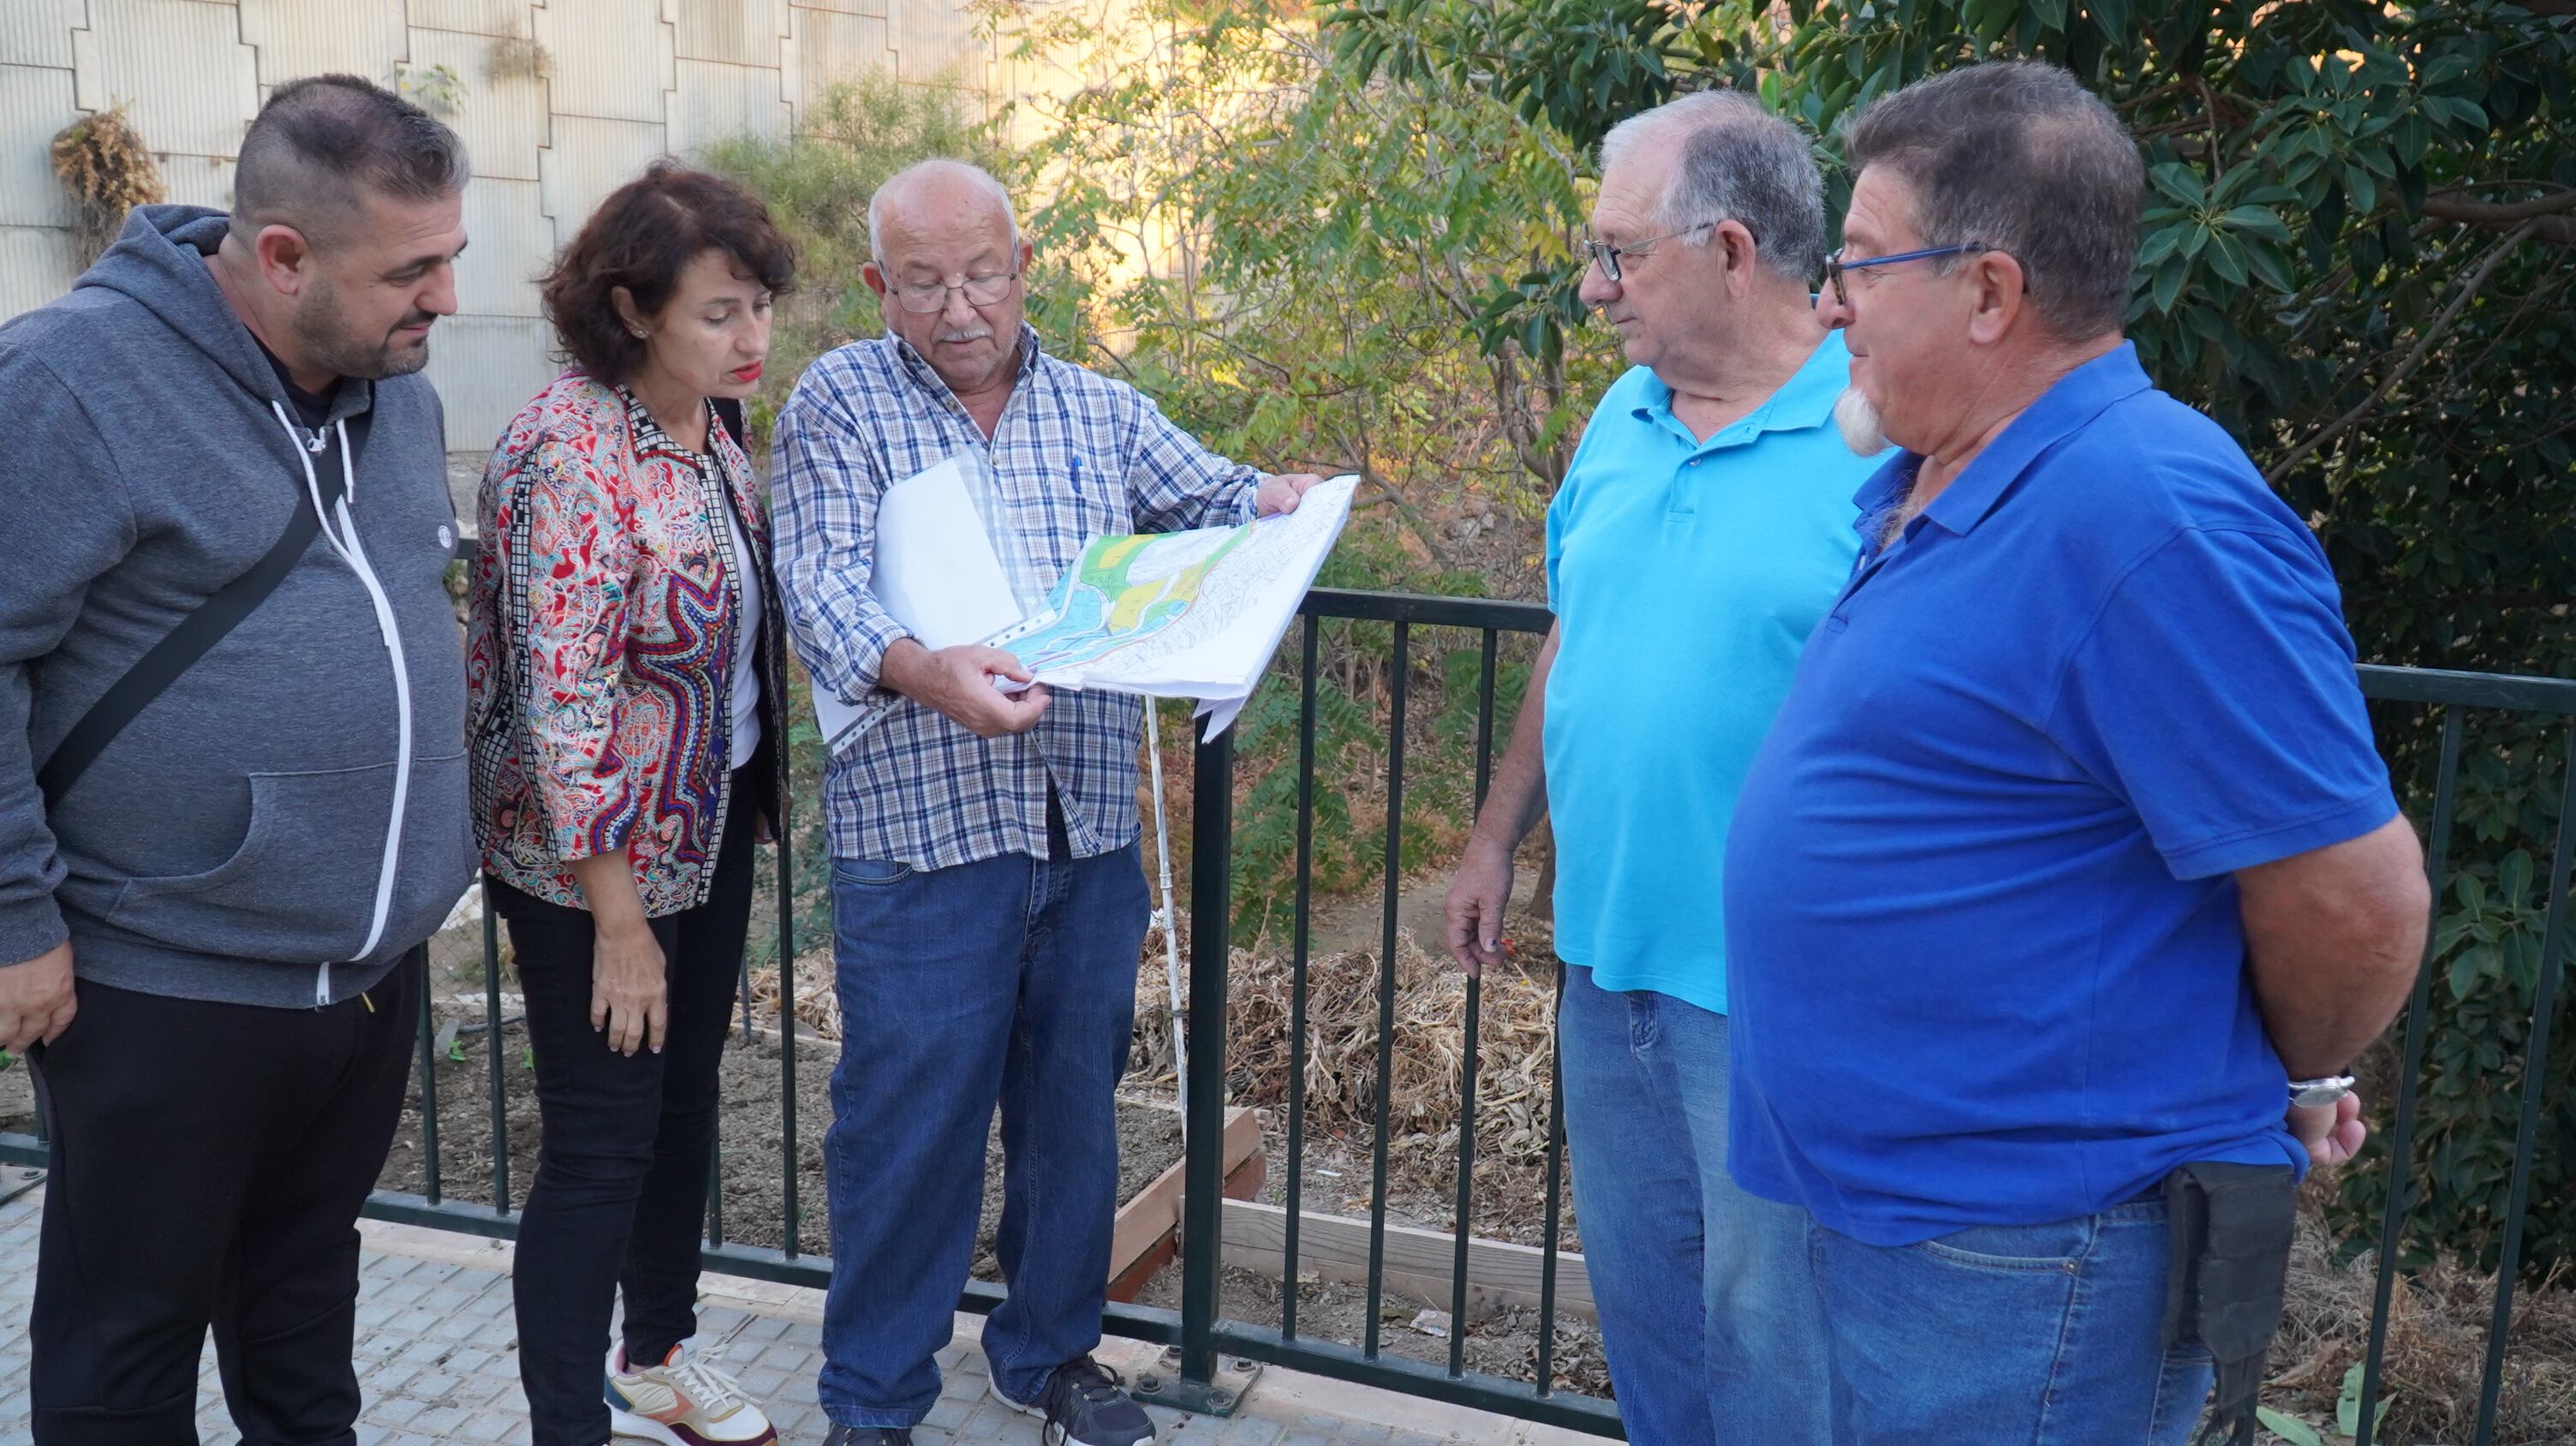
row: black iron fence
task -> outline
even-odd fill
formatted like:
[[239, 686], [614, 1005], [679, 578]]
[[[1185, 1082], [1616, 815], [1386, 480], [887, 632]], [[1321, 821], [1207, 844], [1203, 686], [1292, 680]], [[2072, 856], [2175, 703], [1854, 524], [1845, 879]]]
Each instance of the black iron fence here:
[[[1156, 1398], [1220, 1415], [1232, 1407], [1228, 1359], [1263, 1362], [1614, 1437], [1624, 1434], [1610, 1401], [1558, 1386], [1559, 1269], [1565, 1137], [1556, 1071], [1547, 1074], [1544, 1212], [1533, 1381], [1509, 1380], [1467, 1369], [1465, 1354], [1474, 1236], [1481, 983], [1466, 981], [1446, 1364], [1390, 1353], [1381, 1335], [1389, 1230], [1388, 1094], [1393, 1074], [1399, 891], [1403, 875], [1408, 694], [1421, 633], [1469, 637], [1477, 644], [1473, 799], [1481, 804], [1495, 747], [1498, 658], [1506, 636], [1543, 633], [1551, 618], [1537, 605], [1318, 589], [1307, 598], [1293, 643], [1298, 655], [1296, 870], [1292, 923], [1280, 1322], [1274, 1327], [1227, 1317], [1221, 1306], [1228, 985], [1236, 775], [1233, 733], [1197, 744], [1191, 813], [1189, 992], [1181, 1032], [1187, 1060], [1178, 1309], [1112, 1304], [1103, 1323], [1110, 1333], [1171, 1346], [1174, 1368]], [[1374, 1137], [1371, 1145], [1365, 1324], [1355, 1342], [1317, 1338], [1299, 1329], [1310, 944], [1316, 803], [1319, 646], [1331, 619], [1383, 627], [1387, 637], [1382, 920], [1379, 932]], [[2462, 770], [2478, 719], [2499, 716], [2567, 725], [2537, 984], [2533, 994], [2518, 1123], [2475, 1440], [2493, 1441], [2545, 1092], [2576, 1088], [2536, 1065], [2547, 1058], [2565, 956], [2571, 852], [2576, 844], [2576, 682], [2365, 666], [2363, 691], [2379, 705], [2412, 710], [2420, 727], [2439, 715], [2428, 863], [2438, 897], [2455, 865], [2450, 844]], [[480, 1030], [487, 1042], [488, 1117], [470, 1122], [441, 1118], [436, 1085], [435, 1009], [423, 1008], [418, 1133], [424, 1173], [418, 1193], [378, 1193], [366, 1208], [373, 1217], [506, 1238], [516, 1231], [502, 1048], [505, 1002], [496, 924], [482, 918]], [[798, 948], [792, 849], [777, 855], [781, 1160], [779, 1245], [757, 1246], [727, 1240], [721, 1196], [712, 1201], [704, 1262], [717, 1271], [810, 1287], [828, 1283], [829, 1257], [808, 1250], [799, 1195], [798, 1109], [797, 1054], [819, 1042], [799, 1039], [787, 1002]], [[2356, 1446], [2372, 1442], [2409, 1191], [2401, 1169], [2384, 1207]], [[2376, 1147], [2410, 1158], [2427, 1040], [2435, 1029], [2431, 941], [2404, 1028], [2393, 1129]], [[489, 1132], [487, 1203], [455, 1200], [441, 1175], [439, 1137], [461, 1126]], [[42, 1164], [40, 1137], [0, 1133], [0, 1160]], [[1000, 1286], [971, 1281], [960, 1309], [987, 1312], [1000, 1302]]]

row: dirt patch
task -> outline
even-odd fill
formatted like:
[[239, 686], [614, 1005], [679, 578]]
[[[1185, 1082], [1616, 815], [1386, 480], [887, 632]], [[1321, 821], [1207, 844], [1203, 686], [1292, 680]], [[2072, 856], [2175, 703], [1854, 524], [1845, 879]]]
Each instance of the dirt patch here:
[[[724, 1239], [775, 1248], [784, 1243], [786, 1077], [778, 1040], [764, 1033], [745, 1042], [738, 1030], [729, 1039], [720, 1069], [720, 1222]], [[492, 1202], [490, 1057], [480, 1028], [433, 1052], [440, 1184], [446, 1199], [488, 1205]], [[833, 1041], [800, 1037], [795, 1050], [796, 1171], [799, 1248], [819, 1254], [829, 1249], [823, 1143], [832, 1118], [828, 1083], [838, 1047]], [[539, 1129], [532, 1060], [516, 1013], [505, 1012], [500, 1055], [511, 1204], [522, 1205], [535, 1170]], [[1181, 1157], [1178, 1112], [1142, 1099], [1120, 1100], [1120, 1200], [1131, 1198]], [[417, 1072], [380, 1184], [391, 1191], [426, 1193]], [[988, 1137], [984, 1199], [975, 1266], [977, 1278], [996, 1279], [990, 1243], [1001, 1211], [1003, 1162], [997, 1130]], [[437, 1022], [479, 1027], [485, 1016], [480, 1005], [441, 1006]]]

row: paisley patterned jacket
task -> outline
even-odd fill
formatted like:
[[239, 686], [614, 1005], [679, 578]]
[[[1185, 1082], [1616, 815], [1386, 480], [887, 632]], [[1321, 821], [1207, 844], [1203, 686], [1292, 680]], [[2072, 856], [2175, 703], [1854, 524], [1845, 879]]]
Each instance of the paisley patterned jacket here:
[[[747, 457], [711, 416], [708, 457], [683, 450], [630, 392], [569, 369], [510, 421], [483, 475], [478, 511], [480, 550], [471, 579], [467, 651], [473, 802], [485, 869], [500, 880], [547, 902], [585, 907], [568, 861], [627, 848], [647, 914], [655, 917], [702, 904], [711, 885], [728, 809], [755, 801], [729, 797], [730, 685], [738, 649], [741, 568], [752, 568], [766, 598], [778, 596], [767, 578], [768, 529]], [[764, 737], [782, 739], [776, 649], [758, 638], [764, 672]], [[754, 557], [737, 559], [718, 508], [729, 506]]]

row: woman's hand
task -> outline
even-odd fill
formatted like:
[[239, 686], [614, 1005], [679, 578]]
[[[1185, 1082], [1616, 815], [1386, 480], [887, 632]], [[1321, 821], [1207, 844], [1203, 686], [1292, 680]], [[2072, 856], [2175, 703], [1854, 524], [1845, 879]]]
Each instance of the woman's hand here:
[[590, 1013], [593, 1027], [604, 1031], [610, 1048], [631, 1057], [639, 1047], [658, 1053], [662, 1050], [667, 1017], [667, 985], [663, 951], [649, 926], [640, 920], [622, 925], [602, 921], [597, 928], [593, 968], [593, 994]]
[[605, 1032], [609, 1048], [630, 1056], [640, 1048], [661, 1052], [667, 1018], [667, 963], [646, 915], [628, 849], [573, 860], [570, 865], [595, 921], [591, 1025]]

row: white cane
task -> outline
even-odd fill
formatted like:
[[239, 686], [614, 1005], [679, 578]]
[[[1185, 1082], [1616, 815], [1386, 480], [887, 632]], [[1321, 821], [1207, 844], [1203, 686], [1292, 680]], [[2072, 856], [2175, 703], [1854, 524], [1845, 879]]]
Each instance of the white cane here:
[[[1166, 834], [1163, 770], [1160, 757], [1156, 698], [1145, 699], [1155, 840], [1158, 866], [1160, 908], [1155, 918], [1163, 930], [1169, 999], [1169, 1028], [1175, 1062], [1176, 1096], [1184, 1102], [1187, 1098], [1181, 962], [1177, 943], [1172, 876]], [[1187, 1148], [1186, 1113], [1184, 1109], [1183, 1146]]]

